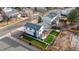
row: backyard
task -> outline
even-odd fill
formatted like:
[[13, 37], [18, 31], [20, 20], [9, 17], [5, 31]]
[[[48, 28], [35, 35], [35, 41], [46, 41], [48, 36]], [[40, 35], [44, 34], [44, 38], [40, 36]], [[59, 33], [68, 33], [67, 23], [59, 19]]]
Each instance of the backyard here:
[[50, 44], [51, 42], [55, 37], [56, 36], [58, 35], [58, 32], [54, 31], [51, 31], [49, 34], [44, 40], [46, 43]]

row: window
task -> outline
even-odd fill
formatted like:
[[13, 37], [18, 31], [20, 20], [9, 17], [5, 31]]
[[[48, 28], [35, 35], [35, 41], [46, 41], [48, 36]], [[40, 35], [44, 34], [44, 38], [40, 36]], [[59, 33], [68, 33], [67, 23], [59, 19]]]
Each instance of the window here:
[[27, 30], [30, 30], [28, 27]]

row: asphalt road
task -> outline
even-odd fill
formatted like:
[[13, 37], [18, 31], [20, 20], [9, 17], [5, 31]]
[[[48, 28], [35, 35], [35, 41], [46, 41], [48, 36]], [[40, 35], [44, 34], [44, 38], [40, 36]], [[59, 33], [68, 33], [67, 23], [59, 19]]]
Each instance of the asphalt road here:
[[3, 37], [5, 38], [0, 39], [0, 51], [32, 51], [34, 49], [31, 49], [22, 45], [8, 37]]
[[27, 22], [27, 20], [23, 20], [25, 21], [22, 21], [13, 25], [10, 25], [5, 27], [1, 29], [0, 30], [0, 37], [12, 31], [13, 30], [22, 26]]

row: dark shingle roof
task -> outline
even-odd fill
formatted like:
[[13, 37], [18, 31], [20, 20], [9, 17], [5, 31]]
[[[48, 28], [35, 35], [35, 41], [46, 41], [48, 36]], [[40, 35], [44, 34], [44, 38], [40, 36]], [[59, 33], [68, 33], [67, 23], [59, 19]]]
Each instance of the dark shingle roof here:
[[25, 26], [27, 28], [34, 29], [35, 30], [39, 30], [41, 27], [42, 26], [30, 23], [26, 23]]

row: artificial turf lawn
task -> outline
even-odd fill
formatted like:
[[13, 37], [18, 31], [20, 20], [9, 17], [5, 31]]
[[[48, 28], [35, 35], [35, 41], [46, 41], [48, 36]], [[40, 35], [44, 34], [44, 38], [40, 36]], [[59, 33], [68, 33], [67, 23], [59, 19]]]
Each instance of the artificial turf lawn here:
[[37, 46], [41, 48], [46, 48], [47, 46], [47, 44], [43, 42], [37, 40], [31, 37], [25, 36], [24, 34], [23, 38], [27, 41], [28, 41], [32, 44]]
[[59, 33], [55, 31], [51, 31], [49, 34], [44, 40], [46, 43], [52, 43], [50, 42], [54, 39], [54, 35], [55, 36]]

